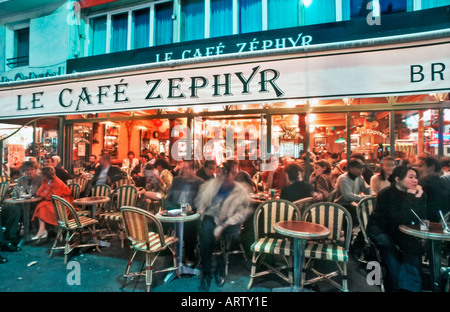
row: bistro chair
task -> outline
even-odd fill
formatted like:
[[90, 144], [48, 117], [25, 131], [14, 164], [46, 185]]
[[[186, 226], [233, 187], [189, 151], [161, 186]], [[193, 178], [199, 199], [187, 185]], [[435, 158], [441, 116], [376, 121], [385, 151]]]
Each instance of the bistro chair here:
[[129, 178], [123, 178], [117, 181], [112, 184], [111, 189], [114, 190], [119, 187], [125, 185], [135, 185], [134, 180]]
[[88, 184], [88, 180], [84, 177], [77, 177], [73, 179], [72, 178], [72, 183], [77, 183], [80, 187], [80, 193], [84, 193]]
[[[278, 222], [283, 221], [300, 219], [300, 212], [297, 206], [292, 203], [292, 202], [280, 199], [269, 200], [260, 204], [255, 210], [253, 218], [254, 232], [255, 241], [249, 249], [253, 252], [250, 279], [248, 289], [252, 286], [254, 278], [272, 273], [274, 273], [287, 282], [293, 284], [292, 273], [292, 263], [291, 254], [293, 256], [292, 239], [280, 235], [275, 232], [273, 225]], [[276, 267], [264, 261], [266, 254], [273, 255], [277, 255], [283, 258], [286, 265], [281, 265]], [[258, 262], [262, 256], [260, 263], [268, 269], [264, 271], [256, 272]], [[288, 276], [281, 271], [288, 268]]]
[[77, 199], [80, 198], [81, 194], [81, 188], [79, 184], [77, 183], [72, 183], [68, 185], [68, 186], [71, 191], [71, 192], [73, 199]]
[[[1, 182], [0, 185], [0, 221], [1, 219], [1, 212], [3, 204], [4, 201], [6, 197], [9, 190], [9, 182]], [[0, 230], [2, 230], [1, 227]]]
[[[366, 264], [369, 262], [367, 258], [371, 253], [375, 255], [376, 259], [375, 260], [382, 265], [383, 263], [380, 254], [376, 245], [372, 242], [368, 236], [367, 231], [367, 226], [369, 217], [373, 211], [376, 206], [376, 196], [370, 196], [363, 199], [358, 203], [356, 211], [361, 230], [365, 243], [363, 250], [358, 260], [357, 270], [361, 269], [360, 268], [361, 264]], [[384, 292], [383, 274], [381, 274], [381, 291]]]
[[314, 201], [313, 197], [306, 197], [293, 202], [299, 209], [301, 214], [303, 214], [303, 211], [310, 205], [314, 203]]
[[[52, 257], [55, 250], [64, 249], [64, 264], [67, 264], [68, 256], [71, 251], [75, 248], [90, 247], [95, 247], [101, 254], [98, 244], [95, 227], [98, 222], [97, 220], [87, 217], [77, 215], [77, 214], [73, 206], [66, 200], [56, 195], [52, 195], [51, 198], [58, 225], [58, 232], [50, 252], [50, 257]], [[86, 243], [81, 242], [83, 233], [87, 228], [92, 235], [92, 242]], [[65, 231], [66, 235], [64, 242], [64, 246], [57, 246], [58, 241], [62, 240], [62, 236]]]
[[[342, 291], [348, 291], [347, 274], [347, 264], [349, 260], [349, 250], [352, 234], [352, 219], [350, 214], [345, 208], [338, 204], [330, 202], [322, 202], [313, 204], [306, 208], [302, 217], [302, 220], [322, 225], [326, 227], [330, 230], [330, 235], [326, 240], [316, 241], [307, 241], [304, 254], [306, 262], [302, 276], [303, 280], [303, 285], [307, 285], [322, 280], [328, 281]], [[338, 271], [324, 274], [313, 268], [314, 260], [330, 261], [334, 261], [338, 267]], [[310, 269], [317, 277], [306, 281], [305, 282], [307, 270]], [[339, 275], [340, 272], [342, 279], [342, 285], [333, 280], [332, 277]], [[344, 230], [344, 224], [346, 224], [346, 230]]]
[[[122, 206], [120, 209], [124, 225], [126, 235], [131, 244], [132, 253], [126, 267], [122, 288], [124, 288], [128, 277], [145, 275], [146, 279], [146, 291], [150, 292], [152, 281], [152, 277], [153, 273], [158, 273], [176, 270], [177, 277], [179, 275], [176, 260], [176, 243], [179, 241], [177, 237], [164, 235], [161, 222], [152, 214], [140, 208], [127, 206]], [[161, 251], [168, 249], [172, 253], [173, 267], [153, 272], [153, 267], [155, 262]], [[145, 253], [145, 270], [137, 273], [130, 273], [130, 267], [138, 251]]]
[[[90, 196], [94, 197], [101, 196], [108, 196], [108, 198], [111, 194], [111, 188], [109, 185], [105, 184], [99, 184], [93, 186], [90, 191]], [[107, 204], [98, 204], [97, 207], [97, 211], [104, 211]]]
[[219, 240], [219, 247], [217, 251], [212, 254], [216, 256], [220, 255], [224, 255], [225, 261], [225, 276], [229, 275], [228, 274], [229, 268], [229, 256], [233, 254], [242, 254], [244, 262], [247, 266], [247, 261], [248, 261], [246, 253], [242, 243], [240, 240], [240, 236], [243, 226], [241, 226], [236, 232], [230, 233], [226, 235], [222, 235]]
[[123, 185], [113, 190], [110, 196], [111, 200], [105, 212], [99, 214], [98, 218], [107, 226], [109, 232], [108, 236], [117, 235], [112, 233], [110, 222], [114, 223], [118, 228], [119, 233], [118, 234], [121, 241], [121, 247], [124, 248], [124, 243], [123, 224], [122, 215], [120, 212], [120, 208], [124, 206], [136, 206], [138, 196], [136, 187], [133, 185]]

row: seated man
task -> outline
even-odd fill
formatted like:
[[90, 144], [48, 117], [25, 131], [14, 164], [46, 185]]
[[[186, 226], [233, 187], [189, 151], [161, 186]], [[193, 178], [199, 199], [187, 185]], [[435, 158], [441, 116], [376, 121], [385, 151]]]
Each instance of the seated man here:
[[[18, 227], [23, 211], [20, 206], [12, 205], [5, 205], [2, 207], [1, 220], [2, 225], [5, 229], [2, 249], [5, 248], [12, 250], [17, 249], [15, 245], [19, 243], [20, 239], [19, 234], [19, 227]], [[42, 183], [42, 176], [37, 174], [38, 166], [37, 162], [27, 161], [21, 165], [21, 171], [25, 174], [17, 180], [17, 184], [14, 188], [19, 188], [21, 187], [30, 192], [32, 196], [35, 196], [37, 191]], [[36, 205], [32, 203], [31, 212], [33, 211]]]
[[135, 166], [131, 172], [131, 176], [135, 182], [136, 187], [145, 187], [146, 185], [146, 181], [145, 170], [152, 170], [153, 166], [149, 163], [149, 156], [146, 154], [144, 154], [140, 156], [139, 160], [139, 164]]
[[92, 185], [102, 184], [106, 184], [110, 186], [115, 182], [123, 178], [126, 178], [126, 174], [117, 166], [111, 165], [111, 159], [109, 154], [103, 154], [99, 160], [100, 166], [96, 168], [94, 175], [91, 181]]
[[89, 159], [89, 163], [86, 165], [85, 170], [87, 172], [94, 173], [96, 168], [100, 165], [99, 164], [97, 160], [97, 156], [95, 155], [90, 155]]
[[285, 167], [285, 172], [287, 176], [289, 181], [289, 185], [281, 189], [280, 199], [284, 199], [293, 202], [300, 199], [313, 196], [313, 190], [312, 185], [308, 182], [304, 181], [300, 181], [299, 176], [300, 178], [300, 168], [298, 164], [294, 163], [291, 163]]
[[[170, 189], [165, 200], [165, 206], [167, 209], [178, 208], [183, 201], [188, 203], [192, 206], [192, 211], [196, 212], [197, 210], [194, 201], [201, 185], [205, 181], [195, 175], [193, 168], [193, 161], [184, 161], [179, 175], [174, 178]], [[186, 265], [190, 266], [193, 265], [195, 247], [197, 243], [198, 227], [199, 226], [197, 222], [186, 222], [185, 225], [184, 238], [184, 242]]]

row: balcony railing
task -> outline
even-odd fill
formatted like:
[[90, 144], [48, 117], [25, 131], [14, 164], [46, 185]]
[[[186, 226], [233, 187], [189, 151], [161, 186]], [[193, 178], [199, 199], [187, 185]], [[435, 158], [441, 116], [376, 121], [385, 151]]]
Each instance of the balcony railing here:
[[14, 68], [24, 66], [28, 66], [29, 64], [29, 56], [22, 56], [20, 57], [10, 58], [6, 60], [7, 62], [7, 66], [11, 68]]

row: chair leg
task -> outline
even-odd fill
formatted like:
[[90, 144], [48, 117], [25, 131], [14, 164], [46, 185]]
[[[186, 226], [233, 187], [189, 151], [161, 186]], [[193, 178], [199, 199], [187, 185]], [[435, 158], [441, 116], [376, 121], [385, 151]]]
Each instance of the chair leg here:
[[62, 234], [62, 230], [63, 229], [59, 228], [53, 245], [50, 252], [50, 257], [54, 256], [53, 255], [53, 253], [57, 244], [58, 240]]
[[250, 279], [247, 289], [248, 287], [248, 291], [252, 286], [254, 277], [255, 277], [256, 271], [256, 265], [257, 259], [256, 252], [253, 252], [252, 261], [252, 265], [250, 275]]
[[71, 237], [70, 232], [68, 229], [66, 232], [65, 246], [64, 257], [64, 264], [67, 264], [68, 258], [68, 256], [71, 250], [70, 247], [70, 243]]
[[342, 280], [343, 290], [344, 292], [348, 292], [348, 279], [347, 268], [347, 264], [345, 261], [343, 264], [343, 269]]
[[122, 290], [125, 286], [129, 272], [131, 265], [137, 252], [136, 250], [132, 252], [126, 267], [126, 269], [124, 274], [124, 278], [121, 289], [122, 287]]
[[146, 266], [145, 270], [146, 278], [146, 288], [147, 292], [150, 292], [151, 288], [152, 280], [152, 270], [151, 255], [148, 253], [146, 253]]

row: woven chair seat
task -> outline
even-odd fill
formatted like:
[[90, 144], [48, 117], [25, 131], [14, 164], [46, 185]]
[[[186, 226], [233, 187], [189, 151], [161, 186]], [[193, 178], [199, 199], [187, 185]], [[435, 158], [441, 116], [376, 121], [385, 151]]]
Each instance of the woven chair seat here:
[[329, 260], [337, 261], [342, 262], [348, 262], [349, 259], [347, 251], [342, 247], [336, 244], [324, 244], [315, 243], [311, 244], [307, 244], [305, 248], [305, 257], [314, 259]]
[[261, 252], [269, 254], [283, 255], [288, 256], [292, 255], [293, 252], [292, 247], [291, 240], [287, 239], [267, 238], [262, 238], [252, 244], [250, 248], [251, 252]]
[[76, 211], [76, 213], [79, 217], [80, 216], [90, 217], [91, 213], [89, 210], [83, 210], [79, 211]]
[[122, 220], [122, 216], [120, 212], [112, 212], [110, 213], [101, 213], [99, 216], [99, 218], [103, 218], [103, 219], [115, 221], [120, 221]]
[[[98, 221], [94, 219], [87, 217], [78, 215], [79, 220], [81, 224], [81, 227], [87, 226], [89, 225], [98, 223]], [[78, 227], [76, 221], [73, 219], [70, 220], [68, 220], [67, 225], [69, 227], [67, 228], [72, 230], [77, 228]]]
[[[148, 234], [150, 243], [149, 249], [147, 249], [147, 246], [145, 242], [132, 242], [131, 247], [134, 248], [138, 249], [142, 251], [155, 252], [164, 248], [162, 248], [158, 233], [153, 232], [149, 232]], [[177, 242], [179, 238], [172, 236], [164, 236], [164, 238], [166, 245], [169, 245]]]

